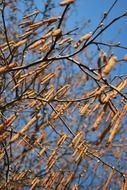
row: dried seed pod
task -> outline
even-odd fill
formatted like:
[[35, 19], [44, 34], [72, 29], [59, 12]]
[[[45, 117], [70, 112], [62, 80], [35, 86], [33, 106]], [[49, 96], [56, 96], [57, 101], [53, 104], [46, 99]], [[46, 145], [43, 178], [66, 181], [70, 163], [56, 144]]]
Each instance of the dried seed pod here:
[[60, 1], [60, 6], [64, 6], [69, 5], [69, 4], [74, 3], [75, 0], [65, 0], [61, 2]]

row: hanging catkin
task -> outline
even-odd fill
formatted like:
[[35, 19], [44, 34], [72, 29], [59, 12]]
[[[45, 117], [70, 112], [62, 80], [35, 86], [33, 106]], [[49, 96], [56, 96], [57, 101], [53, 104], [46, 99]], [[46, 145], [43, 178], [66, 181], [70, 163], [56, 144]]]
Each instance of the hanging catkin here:
[[103, 71], [103, 75], [104, 77], [108, 75], [113, 68], [117, 60], [117, 57], [115, 56], [111, 56], [111, 57], [108, 62], [108, 63], [105, 67]]

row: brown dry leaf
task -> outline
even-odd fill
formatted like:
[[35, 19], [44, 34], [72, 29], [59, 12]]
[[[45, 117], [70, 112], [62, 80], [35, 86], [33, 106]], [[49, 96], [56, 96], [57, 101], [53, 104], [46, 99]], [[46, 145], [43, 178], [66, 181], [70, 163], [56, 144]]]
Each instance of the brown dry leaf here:
[[108, 62], [108, 63], [105, 67], [103, 71], [103, 75], [104, 77], [108, 75], [113, 68], [117, 60], [118, 60], [116, 56], [111, 56], [111, 57]]
[[60, 6], [65, 6], [71, 4], [75, 2], [75, 0], [65, 0], [61, 2], [60, 1]]

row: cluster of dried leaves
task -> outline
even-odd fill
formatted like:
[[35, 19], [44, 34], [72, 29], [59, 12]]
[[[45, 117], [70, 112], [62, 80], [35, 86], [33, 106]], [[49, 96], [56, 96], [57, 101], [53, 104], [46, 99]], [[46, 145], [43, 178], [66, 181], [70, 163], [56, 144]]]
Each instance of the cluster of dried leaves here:
[[[18, 16], [14, 19], [10, 15], [10, 20], [6, 20], [6, 15], [8, 11], [14, 16], [15, 12], [18, 12], [18, 1], [2, 1], [0, 10], [2, 16], [1, 21], [0, 68], [0, 171], [0, 189], [52, 189], [62, 190], [67, 189], [75, 190], [82, 189], [106, 189], [118, 187], [122, 190], [126, 190], [126, 171], [118, 167], [119, 163], [126, 164], [125, 156], [127, 137], [125, 133], [127, 106], [127, 99], [126, 94], [127, 84], [127, 80], [126, 76], [114, 76], [113, 69], [122, 63], [127, 61], [127, 56], [120, 60], [116, 55], [111, 54], [107, 55], [105, 49], [100, 49], [100, 44], [109, 48], [113, 47], [123, 49], [127, 48], [117, 45], [102, 43], [98, 42], [97, 38], [116, 21], [127, 16], [126, 12], [113, 20], [104, 27], [103, 23], [117, 1], [111, 6], [106, 16], [104, 16], [95, 31], [87, 33], [80, 37], [75, 36], [76, 28], [65, 33], [66, 23], [66, 16], [69, 12], [69, 9], [75, 5], [75, 0], [64, 0], [58, 5], [62, 6], [62, 12], [60, 16], [48, 16], [47, 18], [45, 13], [51, 9], [53, 5], [50, 0], [46, 1], [44, 13], [38, 10], [34, 10], [22, 17], [22, 21], [18, 24]], [[90, 45], [95, 45], [98, 56], [92, 65], [88, 56]], [[16, 30], [9, 32], [10, 22], [15, 24]], [[82, 56], [88, 59], [83, 60]], [[35, 5], [35, 1], [30, 1]], [[110, 153], [111, 159], [108, 156]]]

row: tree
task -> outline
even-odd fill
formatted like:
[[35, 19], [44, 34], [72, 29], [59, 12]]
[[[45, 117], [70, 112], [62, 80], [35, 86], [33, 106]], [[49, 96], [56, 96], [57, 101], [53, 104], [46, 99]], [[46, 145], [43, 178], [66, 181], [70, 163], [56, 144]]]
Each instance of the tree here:
[[[125, 51], [127, 47], [113, 42], [106, 42], [98, 38], [121, 19], [126, 19], [127, 11], [107, 22], [107, 20], [117, 4], [119, 0], [115, 0], [104, 14], [97, 27], [91, 32], [85, 33], [82, 26], [75, 24], [76, 27], [71, 27], [68, 19], [73, 8], [78, 5], [76, 0], [64, 0], [60, 2], [48, 0], [43, 3], [42, 9], [37, 7], [37, 1], [2, 0], [0, 4], [1, 17], [0, 20], [0, 89], [0, 149], [0, 189], [59, 189], [70, 189], [74, 190], [83, 189], [126, 189], [126, 144], [127, 140], [126, 131], [126, 115], [127, 109], [126, 98], [127, 80], [126, 75], [116, 75], [114, 68], [119, 69], [127, 60], [127, 55], [125, 54], [124, 58], [119, 58], [119, 51]], [[89, 20], [82, 25], [87, 29]], [[114, 53], [117, 49], [117, 55]]]

